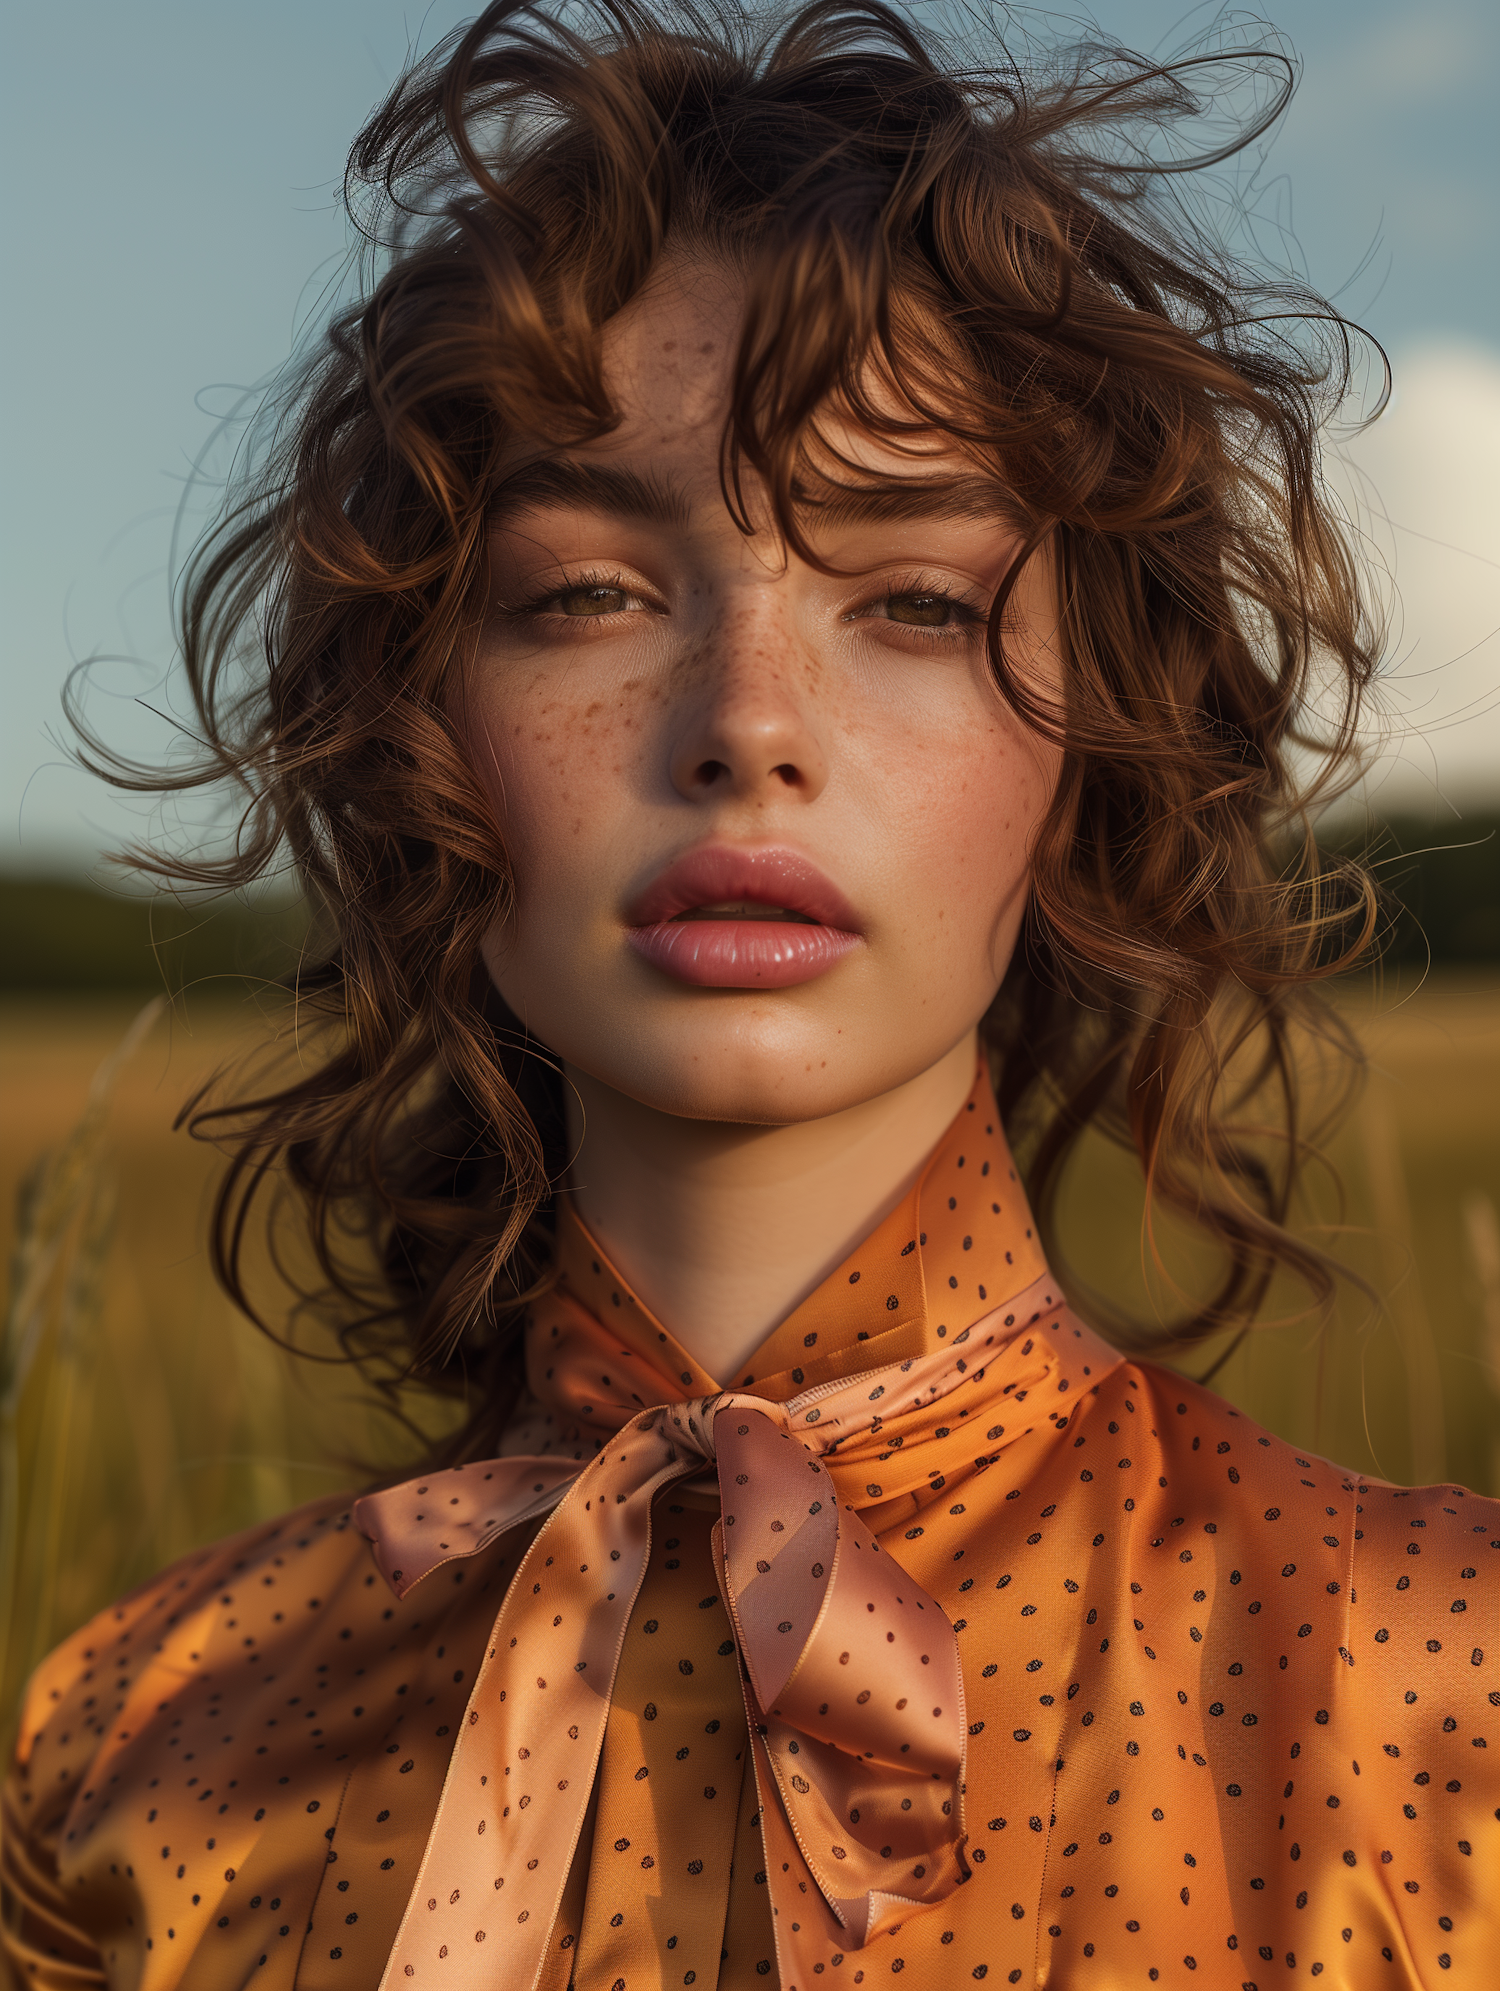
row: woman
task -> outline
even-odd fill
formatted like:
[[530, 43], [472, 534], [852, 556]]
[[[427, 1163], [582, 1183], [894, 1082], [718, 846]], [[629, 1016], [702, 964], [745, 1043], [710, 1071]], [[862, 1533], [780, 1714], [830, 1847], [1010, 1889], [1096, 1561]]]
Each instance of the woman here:
[[1317, 1022], [1310, 990], [1368, 937], [1364, 901], [1272, 859], [1305, 802], [1292, 770], [1315, 662], [1341, 686], [1327, 778], [1346, 767], [1372, 648], [1353, 566], [1316, 482], [1319, 399], [1343, 383], [1280, 336], [1315, 299], [1264, 295], [1173, 220], [1131, 135], [1193, 108], [1183, 78], [1091, 50], [1047, 77], [965, 73], [881, 7], [805, 9], [757, 42], [746, 24], [611, 9], [592, 40], [502, 3], [405, 81], [355, 146], [354, 177], [388, 200], [390, 267], [287, 399], [257, 485], [195, 562], [183, 635], [211, 760], [187, 779], [239, 778], [252, 799], [229, 878], [254, 876], [287, 839], [332, 928], [325, 964], [301, 988], [342, 1033], [281, 1089], [219, 1111], [236, 1144], [218, 1234], [231, 1286], [246, 1205], [273, 1164], [300, 1190], [346, 1332], [465, 1397], [468, 1422], [416, 1479], [305, 1509], [174, 1567], [76, 1635], [37, 1675], [7, 1796], [8, 1946], [24, 1982], [48, 1986], [720, 1986], [911, 1982], [1263, 1984], [1294, 1968], [1346, 1985], [1480, 1982], [1495, 1932], [1495, 1502], [1363, 1481], [1281, 1444], [1204, 1388], [1122, 1355], [1067, 1309], [1006, 1141], [1024, 1135], [1038, 1211], [1082, 1127], [1121, 1128], [1159, 1201], [1201, 1223], [1222, 1252], [1223, 1280], [1181, 1335], [1248, 1322], [1278, 1268], [1326, 1289], [1328, 1268], [1283, 1227], [1297, 1158], [1296, 1036]]

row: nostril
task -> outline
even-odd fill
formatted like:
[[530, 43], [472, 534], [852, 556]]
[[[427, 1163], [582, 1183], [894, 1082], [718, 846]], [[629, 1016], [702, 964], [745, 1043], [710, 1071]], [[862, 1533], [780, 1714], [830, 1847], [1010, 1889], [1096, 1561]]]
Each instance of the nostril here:
[[778, 777], [788, 786], [800, 786], [801, 776], [799, 771], [793, 764], [785, 763], [777, 766], [771, 770], [773, 775]]
[[728, 775], [730, 771], [726, 763], [718, 760], [710, 759], [701, 763], [695, 771], [695, 782], [706, 787], [713, 786], [723, 777]]

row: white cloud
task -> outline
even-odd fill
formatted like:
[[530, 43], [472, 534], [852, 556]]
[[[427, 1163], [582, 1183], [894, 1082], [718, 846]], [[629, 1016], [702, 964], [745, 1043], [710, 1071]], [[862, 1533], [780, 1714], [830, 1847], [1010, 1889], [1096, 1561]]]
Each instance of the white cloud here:
[[1500, 353], [1479, 344], [1431, 340], [1395, 355], [1393, 403], [1373, 428], [1335, 446], [1326, 468], [1365, 538], [1390, 615], [1386, 661], [1375, 703], [1390, 733], [1370, 782], [1380, 804], [1428, 802], [1439, 796], [1500, 798]]

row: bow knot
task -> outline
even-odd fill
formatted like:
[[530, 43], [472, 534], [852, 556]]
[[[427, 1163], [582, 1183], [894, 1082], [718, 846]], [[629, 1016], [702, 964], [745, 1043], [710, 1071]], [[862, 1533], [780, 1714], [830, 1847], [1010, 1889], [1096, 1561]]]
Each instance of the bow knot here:
[[714, 1536], [721, 1586], [744, 1662], [747, 1715], [758, 1769], [773, 1781], [801, 1859], [854, 1946], [862, 1946], [904, 1911], [944, 1897], [966, 1876], [962, 1795], [966, 1729], [956, 1635], [944, 1611], [879, 1543], [851, 1506], [840, 1507], [825, 1467], [758, 1407], [719, 1411], [715, 1419], [722, 1511]]
[[[716, 1578], [736, 1636], [784, 1986], [810, 1991], [814, 1962], [830, 1948], [859, 1949], [913, 1910], [942, 1900], [967, 1877], [963, 1797], [967, 1727], [956, 1631], [939, 1604], [877, 1539], [834, 1476], [859, 1471], [860, 1440], [900, 1459], [903, 1420], [917, 1439], [935, 1402], [953, 1424], [1056, 1368], [1063, 1312], [1041, 1281], [933, 1353], [819, 1388], [784, 1404], [736, 1391], [714, 1392], [625, 1412], [588, 1462], [546, 1454], [497, 1458], [364, 1497], [354, 1509], [383, 1573], [400, 1594], [453, 1557], [477, 1554], [506, 1530], [546, 1515], [503, 1600], [451, 1762], [421, 1868], [381, 1988], [437, 1981], [469, 1991], [482, 1980], [437, 1960], [475, 1954], [474, 1903], [509, 1934], [517, 1986], [535, 1983], [579, 1838], [600, 1756], [622, 1641], [649, 1562], [652, 1502], [663, 1487], [714, 1471], [722, 1510], [712, 1536]], [[587, 1338], [603, 1331], [563, 1295], [549, 1353], [572, 1367], [597, 1419], [601, 1378]], [[1019, 1322], [1046, 1328], [1015, 1352], [1009, 1382], [985, 1381], [985, 1369]], [[1118, 1358], [1070, 1321], [1075, 1354], [1109, 1365]], [[566, 1802], [532, 1803], [533, 1796], [565, 1791]]]

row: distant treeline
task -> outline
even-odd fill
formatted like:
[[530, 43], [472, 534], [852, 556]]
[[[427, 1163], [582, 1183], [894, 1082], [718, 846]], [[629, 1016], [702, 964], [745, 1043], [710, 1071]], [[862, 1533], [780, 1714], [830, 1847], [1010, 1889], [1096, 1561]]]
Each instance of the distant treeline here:
[[[230, 898], [185, 907], [170, 899], [130, 897], [55, 878], [0, 876], [0, 993], [183, 990], [238, 993], [249, 983], [284, 979], [293, 974], [307, 933], [301, 910], [284, 905], [251, 906]], [[1401, 817], [1328, 836], [1328, 850], [1364, 856], [1373, 867], [1384, 897], [1382, 957], [1391, 968], [1500, 964], [1500, 810], [1466, 813], [1461, 821]]]
[[283, 980], [295, 972], [308, 924], [300, 909], [285, 903], [252, 905], [228, 896], [188, 906], [166, 897], [127, 896], [56, 878], [0, 875], [0, 993], [99, 992], [242, 994], [248, 984]]
[[1352, 825], [1322, 838], [1328, 851], [1361, 858], [1372, 871], [1382, 898], [1381, 959], [1388, 968], [1451, 967], [1500, 963], [1500, 809], [1466, 810], [1460, 819], [1449, 814], [1439, 819], [1394, 815], [1382, 822]]

